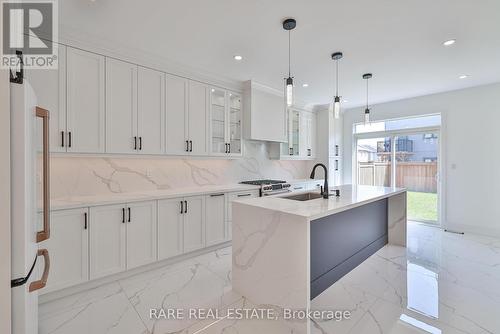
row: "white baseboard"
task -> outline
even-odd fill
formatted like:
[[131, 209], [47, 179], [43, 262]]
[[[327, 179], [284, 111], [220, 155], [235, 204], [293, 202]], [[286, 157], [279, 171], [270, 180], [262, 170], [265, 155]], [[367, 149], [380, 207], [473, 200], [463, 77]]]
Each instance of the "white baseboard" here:
[[463, 232], [469, 234], [473, 234], [491, 237], [500, 237], [500, 225], [498, 228], [494, 228], [486, 226], [478, 225], [471, 225], [456, 223], [447, 222], [443, 222], [442, 227], [447, 230], [459, 232]]

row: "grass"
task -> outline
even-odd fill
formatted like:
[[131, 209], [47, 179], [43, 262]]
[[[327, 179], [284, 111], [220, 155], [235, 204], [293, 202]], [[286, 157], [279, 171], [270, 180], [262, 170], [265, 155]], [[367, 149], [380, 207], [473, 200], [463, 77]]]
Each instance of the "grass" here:
[[407, 201], [408, 219], [420, 220], [433, 221], [437, 221], [437, 194], [435, 193], [414, 192], [408, 191], [407, 194]]

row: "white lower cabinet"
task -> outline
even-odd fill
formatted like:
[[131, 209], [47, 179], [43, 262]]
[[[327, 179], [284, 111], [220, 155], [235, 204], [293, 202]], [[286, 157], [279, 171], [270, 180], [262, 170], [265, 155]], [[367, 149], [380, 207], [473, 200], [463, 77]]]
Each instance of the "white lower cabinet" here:
[[184, 206], [183, 236], [184, 252], [188, 252], [200, 249], [205, 247], [205, 196], [184, 197]]
[[126, 205], [123, 204], [119, 205], [115, 205], [94, 207], [90, 208], [90, 278], [93, 279], [113, 274], [122, 271], [126, 269], [126, 222], [127, 218]]
[[127, 207], [128, 214], [126, 228], [127, 241], [126, 244], [127, 253], [126, 260], [128, 269], [134, 268], [143, 265], [157, 261], [157, 201], [148, 201], [146, 202], [139, 202], [128, 204]]
[[160, 261], [183, 253], [183, 223], [184, 217], [183, 212], [184, 202], [184, 198], [162, 200], [158, 201], [158, 257]]
[[40, 248], [46, 248], [49, 252], [51, 261], [50, 274], [46, 288], [42, 290], [44, 293], [57, 290], [85, 282], [89, 279], [88, 256], [89, 229], [88, 228], [88, 208], [78, 209], [55, 211], [51, 213], [51, 234], [49, 239], [40, 244]]
[[227, 241], [232, 239], [232, 201], [239, 199], [259, 197], [259, 190], [248, 190], [250, 191], [236, 192], [227, 194], [226, 199], [227, 203], [226, 204], [226, 239]]
[[90, 209], [90, 275], [92, 279], [105, 276], [153, 262], [157, 260], [156, 247], [157, 237], [156, 233], [157, 217], [156, 201], [146, 201], [127, 204], [96, 207]]
[[225, 211], [226, 203], [226, 196], [223, 192], [219, 194], [211, 194], [206, 197], [206, 231], [205, 235], [206, 239], [206, 246], [211, 246], [223, 242], [227, 239], [227, 234], [225, 221], [226, 209]]

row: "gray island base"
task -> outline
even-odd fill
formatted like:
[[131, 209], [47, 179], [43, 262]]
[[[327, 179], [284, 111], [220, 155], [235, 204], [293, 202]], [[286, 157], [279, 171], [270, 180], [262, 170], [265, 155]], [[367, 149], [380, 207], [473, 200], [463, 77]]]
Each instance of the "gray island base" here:
[[[383, 246], [389, 244], [406, 247], [406, 190], [398, 188], [344, 185], [340, 187], [341, 197], [320, 198], [307, 201], [297, 201], [279, 197], [265, 197], [234, 201], [233, 206], [233, 246], [232, 280], [233, 290], [259, 305], [267, 305], [282, 311], [286, 309], [297, 310], [311, 310], [311, 300], [321, 293]], [[292, 319], [286, 323], [299, 333], [310, 333], [310, 319]]]

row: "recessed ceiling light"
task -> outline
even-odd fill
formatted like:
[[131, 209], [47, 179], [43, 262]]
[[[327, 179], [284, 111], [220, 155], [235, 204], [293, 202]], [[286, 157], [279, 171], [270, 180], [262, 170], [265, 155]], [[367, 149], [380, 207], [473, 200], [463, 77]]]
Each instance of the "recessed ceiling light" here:
[[309, 87], [309, 84], [308, 83], [304, 83], [303, 85], [302, 83], [302, 87], [306, 87], [304, 88]]
[[454, 39], [449, 39], [451, 40], [447, 40], [443, 42], [443, 46], [450, 46], [456, 43], [456, 40]]
[[468, 78], [468, 75], [461, 75], [460, 74], [459, 79], [464, 79]]
[[242, 60], [244, 58], [240, 55], [234, 55], [234, 57], [233, 58], [238, 61]]

